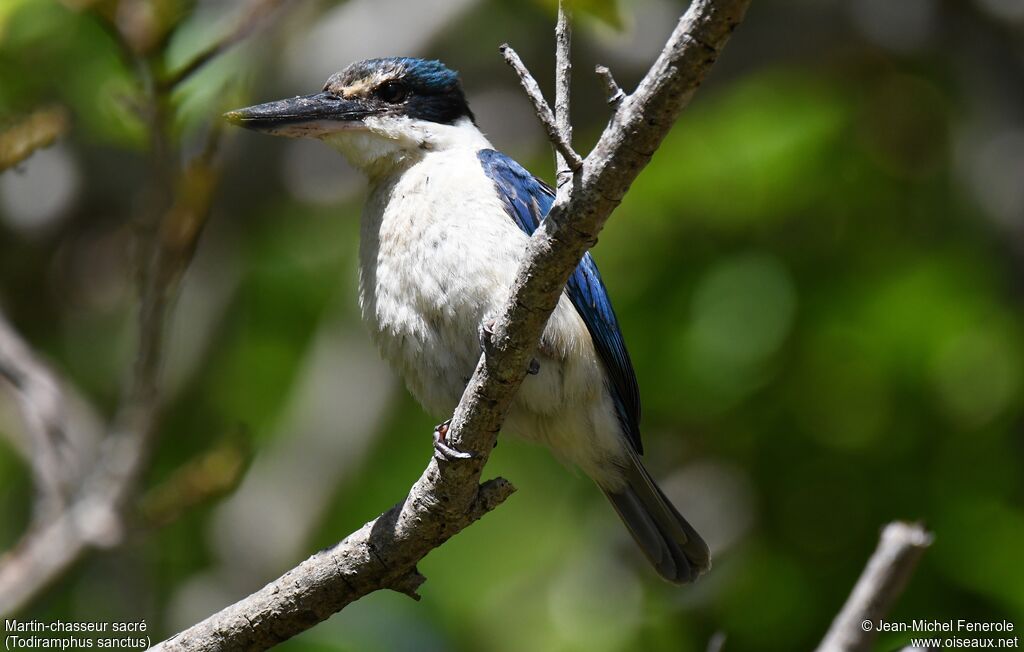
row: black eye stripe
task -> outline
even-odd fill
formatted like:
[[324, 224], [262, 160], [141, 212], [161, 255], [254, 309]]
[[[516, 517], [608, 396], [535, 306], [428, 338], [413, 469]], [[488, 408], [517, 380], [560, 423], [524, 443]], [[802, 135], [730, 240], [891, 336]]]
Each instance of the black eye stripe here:
[[332, 76], [325, 85], [325, 93], [330, 94], [339, 101], [367, 102], [370, 109], [391, 115], [402, 115], [414, 119], [450, 125], [460, 118], [466, 117], [474, 121], [473, 115], [468, 106], [460, 84], [455, 80], [440, 80], [433, 78], [422, 78], [408, 72], [388, 70], [383, 72], [360, 70]]

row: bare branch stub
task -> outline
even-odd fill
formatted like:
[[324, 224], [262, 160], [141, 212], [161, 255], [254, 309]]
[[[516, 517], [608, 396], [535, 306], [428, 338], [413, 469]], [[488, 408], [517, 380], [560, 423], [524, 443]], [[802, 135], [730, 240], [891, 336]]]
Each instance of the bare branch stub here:
[[[842, 609], [832, 623], [817, 652], [865, 652], [870, 650], [877, 634], [877, 622], [883, 619], [904, 589], [920, 558], [933, 541], [933, 536], [920, 525], [893, 521], [884, 528], [878, 545]], [[869, 628], [863, 623], [872, 623]]]
[[552, 110], [544, 98], [539, 86], [518, 55], [508, 44], [503, 44], [499, 49], [506, 61], [516, 72], [525, 91], [534, 105], [536, 113], [556, 150], [565, 158], [570, 168], [574, 171], [579, 170], [583, 164], [583, 159], [572, 148], [558, 128]]
[[626, 98], [626, 94], [616, 82], [609, 68], [602, 65], [595, 66], [595, 72], [605, 87], [607, 96], [607, 100], [610, 105], [617, 106]]

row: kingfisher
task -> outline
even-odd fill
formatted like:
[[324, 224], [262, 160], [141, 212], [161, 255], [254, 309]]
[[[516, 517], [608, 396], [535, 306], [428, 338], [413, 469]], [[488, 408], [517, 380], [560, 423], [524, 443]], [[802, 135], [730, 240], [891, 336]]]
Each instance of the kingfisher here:
[[[478, 127], [457, 73], [438, 61], [403, 56], [357, 61], [329, 78], [320, 92], [256, 105], [227, 113], [225, 119], [239, 126], [272, 135], [318, 139], [335, 148], [369, 180], [370, 190], [361, 218], [359, 256], [359, 300], [362, 317], [382, 355], [428, 412], [439, 419], [453, 414], [480, 356], [479, 328], [490, 317], [498, 314], [526, 251], [528, 239], [550, 210], [555, 197], [553, 189], [493, 146]], [[667, 498], [641, 462], [640, 401], [636, 376], [616, 317], [594, 260], [587, 252], [579, 262], [545, 328], [534, 361], [511, 406], [503, 431], [547, 446], [558, 459], [583, 471], [603, 491], [647, 558], [662, 577], [676, 585], [693, 581], [711, 566], [707, 544]], [[458, 455], [444, 443], [444, 423], [435, 434], [435, 443]]]

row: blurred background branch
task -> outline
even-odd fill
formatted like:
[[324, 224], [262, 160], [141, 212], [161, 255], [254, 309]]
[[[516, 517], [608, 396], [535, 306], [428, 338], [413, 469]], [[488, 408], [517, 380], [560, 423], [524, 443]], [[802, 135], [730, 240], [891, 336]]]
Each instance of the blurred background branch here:
[[63, 107], [49, 107], [34, 111], [26, 117], [10, 126], [0, 126], [0, 172], [16, 165], [31, 155], [35, 150], [49, 146], [68, 131], [70, 125], [68, 112]]
[[72, 490], [81, 475], [81, 465], [87, 464], [93, 454], [94, 441], [83, 441], [83, 434], [95, 415], [68, 414], [75, 402], [66, 397], [67, 383], [55, 375], [35, 354], [21, 338], [4, 316], [0, 312], [0, 378], [8, 384], [16, 396], [29, 442], [14, 441], [32, 467], [36, 496], [33, 508], [33, 522], [43, 522], [54, 517], [64, 508]]
[[[180, 170], [176, 162], [179, 148], [174, 141], [169, 93], [175, 85], [249, 32], [278, 2], [253, 2], [232, 31], [183, 68], [173, 84], [159, 83], [159, 50], [165, 47], [184, 15], [178, 11], [134, 0], [124, 0], [115, 7], [107, 1], [77, 8], [95, 12], [122, 50], [134, 57], [144, 98], [138, 108], [148, 133], [150, 175], [139, 197], [138, 229], [139, 299], [134, 362], [99, 453], [75, 484], [61, 474], [70, 464], [57, 458], [66, 423], [54, 430], [55, 412], [64, 405], [54, 383], [5, 323], [0, 331], [5, 375], [19, 391], [35, 445], [32, 456], [41, 504], [24, 536], [0, 560], [0, 615], [17, 612], [60, 577], [90, 549], [120, 544], [132, 519], [142, 476], [148, 465], [157, 434], [161, 400], [161, 375], [166, 346], [166, 330], [182, 278], [188, 267], [209, 214], [219, 178], [217, 159], [221, 132], [217, 115], [200, 152]], [[36, 114], [4, 134], [0, 143], [22, 143], [2, 150], [14, 160], [52, 142], [68, 125], [63, 111]]]

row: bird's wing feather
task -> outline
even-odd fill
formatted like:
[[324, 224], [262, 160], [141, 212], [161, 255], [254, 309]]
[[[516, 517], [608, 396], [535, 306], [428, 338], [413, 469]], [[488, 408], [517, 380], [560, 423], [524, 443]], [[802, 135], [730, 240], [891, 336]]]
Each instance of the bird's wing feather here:
[[[596, 266], [588, 251], [584, 256], [567, 283], [566, 292], [586, 325], [607, 371], [611, 385], [610, 390], [624, 431], [633, 447], [639, 453], [643, 453], [639, 429], [640, 411], [639, 391], [634, 370], [606, 289]], [[556, 195], [551, 187], [536, 178], [511, 158], [497, 151], [487, 149], [477, 153], [484, 171], [493, 182], [504, 204], [507, 213], [526, 234], [531, 235], [551, 208]]]

